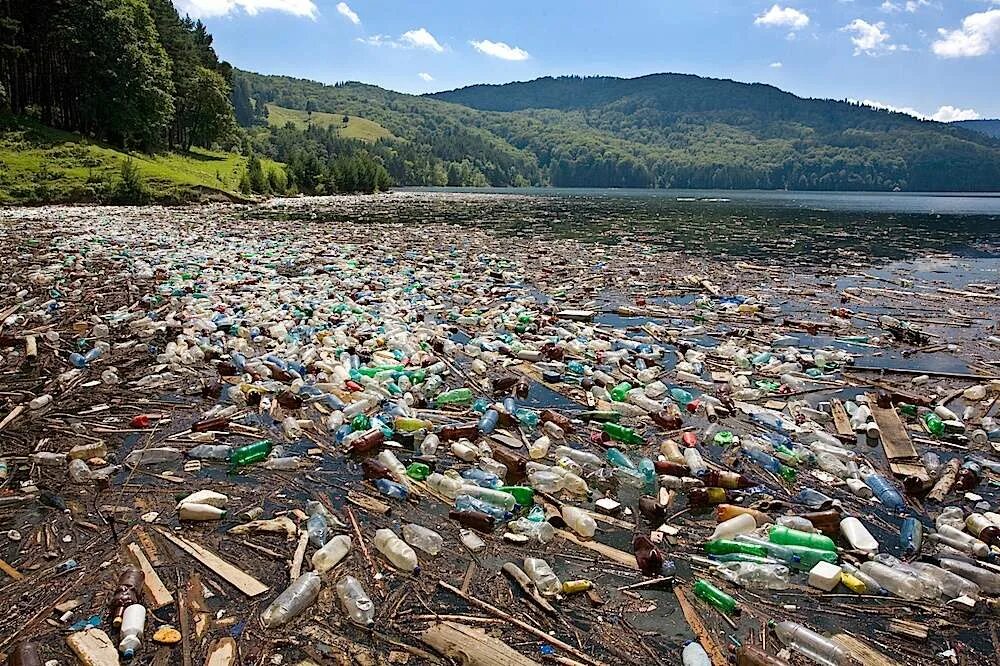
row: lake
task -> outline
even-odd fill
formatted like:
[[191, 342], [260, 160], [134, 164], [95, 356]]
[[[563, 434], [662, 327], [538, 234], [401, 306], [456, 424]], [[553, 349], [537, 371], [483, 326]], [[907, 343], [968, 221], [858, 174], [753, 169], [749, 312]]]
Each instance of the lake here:
[[968, 258], [1000, 256], [1000, 195], [985, 195], [731, 191], [619, 190], [577, 189], [530, 189], [518, 190], [425, 188], [404, 189], [390, 195], [346, 200], [342, 197], [283, 200], [271, 206], [270, 215], [318, 217], [340, 221], [356, 219], [409, 224], [424, 221], [484, 226], [512, 234], [532, 234], [613, 244], [637, 241], [668, 250], [678, 250], [705, 257], [731, 256], [759, 260], [818, 264], [873, 263], [944, 253]]

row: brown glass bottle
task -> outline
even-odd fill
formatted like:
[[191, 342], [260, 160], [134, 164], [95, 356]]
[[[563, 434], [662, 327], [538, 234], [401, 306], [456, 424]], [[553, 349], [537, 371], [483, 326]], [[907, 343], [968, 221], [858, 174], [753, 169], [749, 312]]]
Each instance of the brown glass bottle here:
[[735, 489], [748, 488], [754, 485], [752, 481], [746, 477], [737, 473], [725, 470], [712, 470], [708, 470], [700, 477], [706, 485], [726, 489]]
[[372, 458], [367, 458], [362, 461], [361, 465], [364, 478], [370, 480], [381, 478], [391, 479], [392, 475], [388, 467], [377, 460]]
[[515, 482], [521, 480], [526, 476], [526, 467], [528, 460], [509, 449], [501, 447], [496, 447], [492, 452], [494, 460], [504, 464], [507, 468], [507, 482]]
[[573, 432], [574, 429], [570, 418], [564, 415], [549, 409], [545, 409], [540, 412], [539, 419], [542, 422], [552, 422], [559, 426], [564, 432], [568, 433]]
[[194, 423], [191, 427], [191, 430], [195, 432], [216, 431], [228, 431], [229, 427], [229, 417], [216, 417]]
[[478, 427], [477, 423], [465, 424], [445, 425], [438, 434], [440, 441], [449, 441], [463, 439], [475, 440], [479, 435]]
[[687, 492], [687, 497], [689, 506], [698, 507], [712, 506], [732, 501], [729, 495], [725, 489], [717, 487], [692, 487]]
[[453, 510], [449, 512], [449, 518], [458, 522], [465, 527], [486, 533], [492, 533], [495, 528], [495, 520], [492, 516], [476, 511], [461, 511]]
[[644, 574], [652, 576], [659, 575], [662, 569], [664, 560], [662, 555], [648, 536], [640, 534], [633, 537], [633, 550], [639, 568]]
[[688, 467], [682, 464], [668, 461], [655, 461], [654, 466], [655, 470], [658, 475], [666, 475], [680, 477], [690, 476], [690, 471]]
[[833, 538], [840, 534], [840, 524], [843, 517], [837, 510], [832, 509], [828, 510], [813, 512], [803, 514], [802, 517], [810, 521], [814, 527], [824, 534]]
[[661, 503], [655, 498], [647, 496], [639, 497], [639, 511], [647, 520], [654, 521], [661, 521], [665, 519], [667, 514], [667, 506]]
[[972, 461], [966, 461], [962, 466], [959, 472], [952, 490], [960, 492], [966, 492], [971, 490], [979, 485], [981, 476], [981, 465]]
[[350, 444], [350, 452], [357, 454], [361, 453], [365, 453], [381, 445], [384, 441], [384, 435], [380, 429], [374, 429], [361, 435], [353, 440]]
[[145, 580], [143, 572], [134, 566], [127, 566], [119, 576], [116, 589], [110, 600], [107, 619], [109, 624], [115, 625], [120, 623], [122, 613], [127, 606], [139, 603]]
[[302, 397], [290, 391], [283, 391], [277, 395], [277, 402], [283, 409], [292, 410], [301, 409], [303, 402]]

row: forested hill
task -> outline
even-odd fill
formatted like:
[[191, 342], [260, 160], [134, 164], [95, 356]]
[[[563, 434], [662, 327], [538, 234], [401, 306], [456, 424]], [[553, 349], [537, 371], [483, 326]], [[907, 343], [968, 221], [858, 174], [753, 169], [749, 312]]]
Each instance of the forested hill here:
[[[450, 176], [470, 175], [497, 186], [528, 183], [558, 186], [789, 189], [820, 190], [1000, 191], [1000, 141], [955, 125], [937, 123], [846, 102], [803, 99], [770, 86], [674, 74], [657, 74], [634, 79], [563, 77], [500, 85], [480, 85], [418, 98], [352, 82], [329, 87], [312, 81], [241, 73], [253, 97], [285, 107], [351, 114], [376, 121], [429, 161], [431, 172], [445, 168], [448, 184], [463, 184]], [[404, 173], [389, 167], [399, 183], [428, 184], [425, 173]], [[464, 162], [465, 168], [460, 175], [454, 165]]]
[[979, 120], [971, 120], [957, 121], [951, 124], [995, 138], [1000, 139], [1000, 119], [983, 119]]

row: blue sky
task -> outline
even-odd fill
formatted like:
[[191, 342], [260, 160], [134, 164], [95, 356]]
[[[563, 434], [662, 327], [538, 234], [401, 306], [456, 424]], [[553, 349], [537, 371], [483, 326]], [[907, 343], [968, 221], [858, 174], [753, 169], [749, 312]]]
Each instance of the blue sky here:
[[173, 0], [181, 11], [203, 19], [215, 36], [219, 55], [240, 68], [266, 73], [291, 75], [328, 82], [358, 80], [405, 92], [422, 93], [487, 82], [497, 83], [563, 74], [596, 74], [635, 76], [657, 72], [678, 72], [769, 83], [802, 96], [863, 100], [942, 120], [979, 117], [1000, 118], [1000, 0], [804, 0], [778, 3], [749, 0], [630, 0], [615, 2], [584, 0], [509, 0], [505, 2], [424, 0]]

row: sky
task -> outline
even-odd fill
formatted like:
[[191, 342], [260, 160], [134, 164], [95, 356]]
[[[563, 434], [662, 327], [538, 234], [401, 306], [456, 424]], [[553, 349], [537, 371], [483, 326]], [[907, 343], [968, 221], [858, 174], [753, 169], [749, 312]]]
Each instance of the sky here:
[[407, 93], [427, 93], [480, 83], [500, 83], [568, 74], [634, 77], [657, 72], [676, 72], [770, 84], [804, 97], [857, 100], [943, 121], [1000, 117], [1000, 0], [801, 0], [785, 2], [736, 0], [509, 0], [503, 2], [469, 0], [173, 0], [179, 10], [205, 22], [214, 36], [218, 55], [241, 69], [319, 80], [323, 82], [360, 81]]

